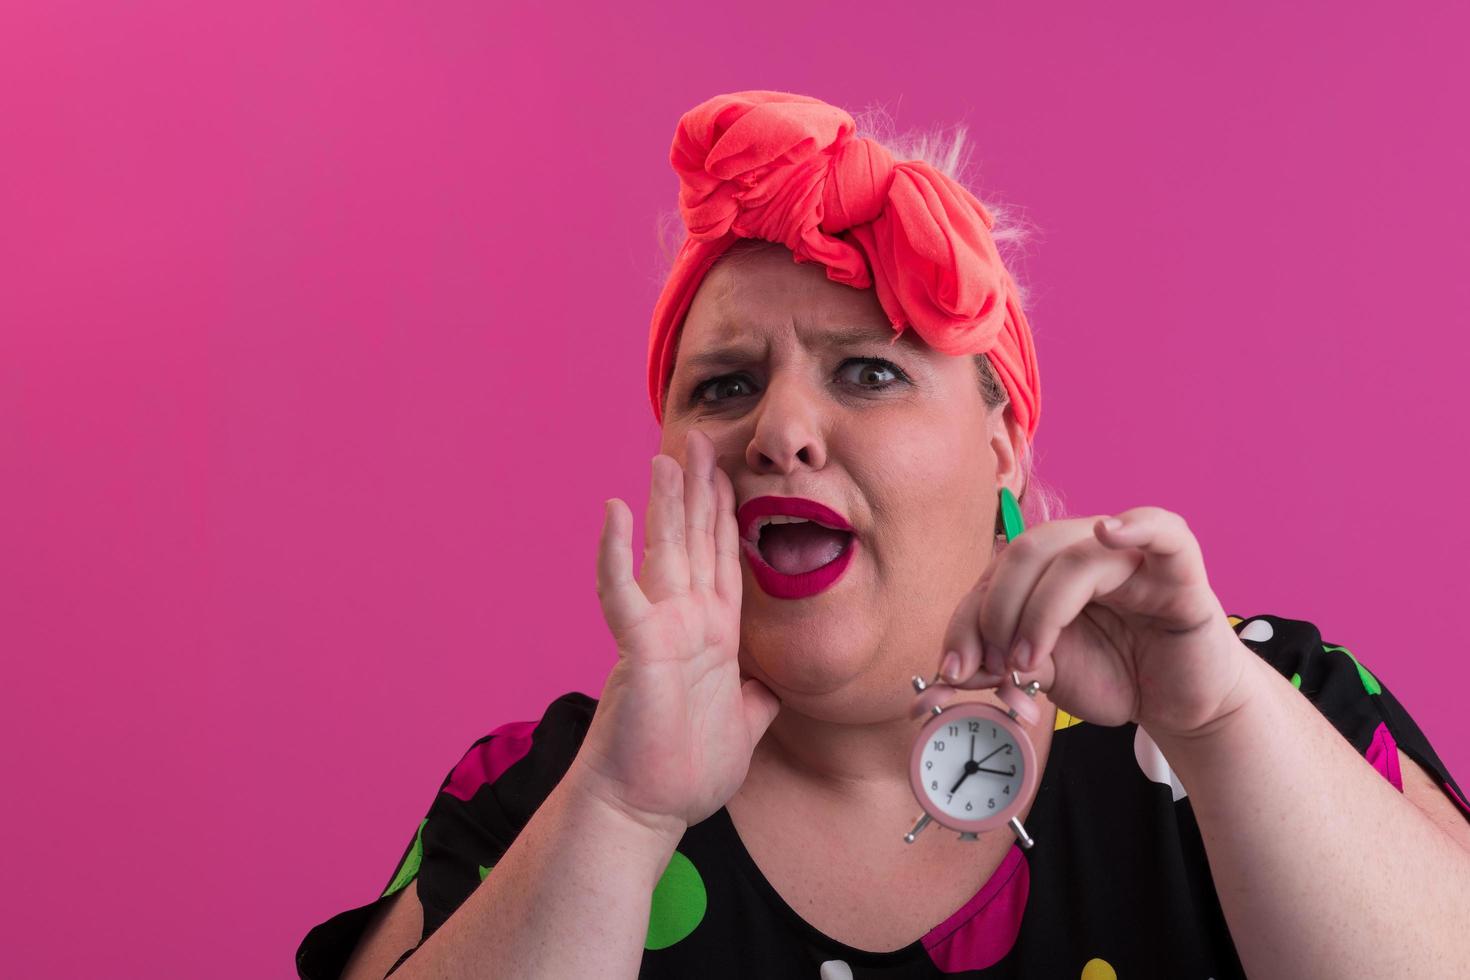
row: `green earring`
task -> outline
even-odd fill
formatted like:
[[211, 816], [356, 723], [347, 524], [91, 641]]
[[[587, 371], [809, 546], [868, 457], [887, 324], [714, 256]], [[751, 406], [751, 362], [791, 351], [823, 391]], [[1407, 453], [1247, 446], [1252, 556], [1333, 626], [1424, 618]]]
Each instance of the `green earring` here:
[[1025, 527], [1018, 502], [1008, 487], [1001, 486], [999, 490], [1000, 504], [1000, 516], [1004, 528], [1003, 532], [1007, 541], [1011, 541], [1024, 531]]

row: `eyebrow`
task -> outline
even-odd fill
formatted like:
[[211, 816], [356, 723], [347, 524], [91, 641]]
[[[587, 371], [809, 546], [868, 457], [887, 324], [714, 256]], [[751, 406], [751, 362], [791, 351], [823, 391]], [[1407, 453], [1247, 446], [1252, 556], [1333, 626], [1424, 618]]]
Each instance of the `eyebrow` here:
[[[692, 369], [699, 370], [715, 367], [729, 366], [745, 362], [757, 355], [758, 349], [752, 346], [741, 346], [737, 345], [705, 351], [688, 356], [687, 363]], [[829, 349], [868, 343], [885, 345], [885, 341], [875, 336], [871, 326], [832, 331], [822, 334], [818, 340], [818, 346]]]

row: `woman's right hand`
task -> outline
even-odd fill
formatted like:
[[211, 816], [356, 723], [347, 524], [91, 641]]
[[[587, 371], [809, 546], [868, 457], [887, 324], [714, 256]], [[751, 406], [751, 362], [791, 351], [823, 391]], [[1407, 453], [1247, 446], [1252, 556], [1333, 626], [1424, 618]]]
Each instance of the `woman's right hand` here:
[[605, 619], [619, 650], [577, 760], [585, 786], [641, 823], [677, 836], [723, 806], [745, 781], [753, 751], [781, 707], [778, 698], [757, 678], [742, 681], [737, 661], [741, 621], [742, 570], [733, 485], [716, 465], [714, 445], [706, 435], [691, 429], [686, 442], [687, 473], [672, 456], [653, 457], [643, 565], [635, 582], [631, 554], [632, 512], [620, 498], [608, 500], [597, 566], [598, 594]]

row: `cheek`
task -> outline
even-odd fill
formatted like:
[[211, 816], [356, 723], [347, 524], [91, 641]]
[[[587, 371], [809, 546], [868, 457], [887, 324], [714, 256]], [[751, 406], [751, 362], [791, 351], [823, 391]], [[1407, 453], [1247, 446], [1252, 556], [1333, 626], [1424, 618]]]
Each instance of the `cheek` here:
[[892, 503], [896, 511], [922, 514], [931, 508], [947, 514], [967, 511], [982, 493], [986, 477], [981, 452], [971, 434], [961, 434], [935, 429], [926, 430], [907, 427], [902, 432], [886, 433], [881, 431], [870, 433], [854, 458], [874, 462], [865, 466], [876, 492]]
[[882, 465], [867, 467], [862, 479], [875, 506], [881, 505], [879, 524], [883, 540], [897, 561], [919, 561], [930, 565], [960, 553], [970, 554], [983, 543], [994, 502], [988, 499], [988, 489], [993, 483], [993, 474], [987, 477], [982, 456], [971, 442], [955, 438], [916, 438], [911, 435], [893, 438], [864, 458], [882, 460]]

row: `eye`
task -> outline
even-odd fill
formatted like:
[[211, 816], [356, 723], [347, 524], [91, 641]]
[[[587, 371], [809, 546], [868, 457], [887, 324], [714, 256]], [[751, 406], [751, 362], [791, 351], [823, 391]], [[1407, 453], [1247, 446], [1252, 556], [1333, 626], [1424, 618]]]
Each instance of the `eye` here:
[[[904, 377], [901, 371], [894, 365], [887, 361], [877, 358], [854, 358], [844, 362], [841, 368], [845, 369], [850, 366], [857, 365], [865, 368], [869, 365], [876, 365], [879, 371], [887, 371], [894, 376], [892, 380], [870, 385], [860, 383], [862, 387], [869, 387], [875, 390], [885, 389]], [[865, 372], [859, 371], [858, 377], [864, 377]]]
[[[891, 379], [874, 382], [858, 381], [857, 385], [861, 390], [880, 391], [907, 381], [907, 376], [897, 366], [886, 360], [874, 357], [860, 357], [846, 359], [839, 367], [839, 373], [851, 367], [864, 368], [855, 375], [860, 379], [870, 377], [869, 372], [875, 368], [878, 373], [886, 372], [892, 375]], [[725, 384], [737, 384], [749, 387], [749, 378], [743, 374], [729, 374], [708, 379], [698, 384], [691, 394], [690, 401], [694, 404], [714, 404], [728, 399], [720, 397], [702, 398], [706, 391], [719, 391]]]
[[725, 400], [719, 397], [707, 399], [701, 397], [705, 391], [717, 391], [724, 385], [728, 383], [749, 384], [744, 375], [725, 375], [706, 380], [697, 385], [691, 394], [691, 402], [697, 404], [701, 403], [708, 404]]

